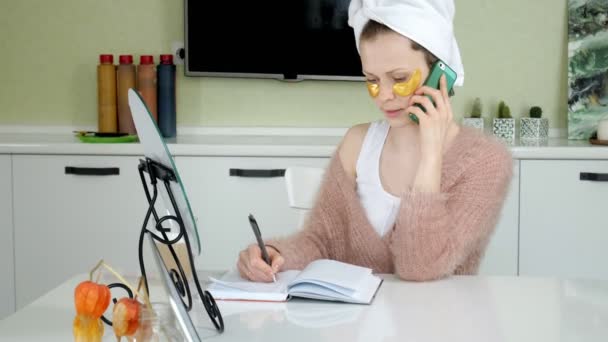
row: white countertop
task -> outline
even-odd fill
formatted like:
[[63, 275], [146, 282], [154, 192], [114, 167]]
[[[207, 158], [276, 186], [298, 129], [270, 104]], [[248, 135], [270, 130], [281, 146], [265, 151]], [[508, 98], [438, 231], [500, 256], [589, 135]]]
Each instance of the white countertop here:
[[[271, 133], [259, 134], [246, 133], [230, 134], [230, 130], [223, 130], [221, 134], [190, 134], [167, 140], [167, 145], [173, 156], [262, 156], [285, 157], [330, 157], [343, 136], [317, 134], [319, 135], [286, 134], [279, 129]], [[16, 133], [0, 133], [0, 154], [65, 154], [94, 155], [142, 155], [140, 143], [114, 144], [103, 144], [83, 143], [70, 134]], [[608, 146], [597, 146], [581, 140], [574, 141], [563, 138], [552, 138], [541, 143], [532, 143], [524, 144], [518, 141], [509, 145], [515, 159], [608, 159]]]
[[[287, 136], [275, 135], [271, 136], [255, 135], [185, 135], [175, 138], [167, 139], [166, 143], [172, 155], [177, 156], [287, 156], [326, 157], [331, 155], [342, 137], [336, 136]], [[11, 154], [57, 154], [118, 155], [141, 155], [143, 151], [139, 143], [112, 143], [105, 144], [80, 142], [76, 137], [70, 135], [50, 134], [0, 134], [0, 153]]]
[[[225, 323], [225, 331], [219, 335], [213, 328], [206, 314], [195, 307], [192, 316], [202, 338], [217, 341], [288, 341], [292, 342], [355, 341], [440, 341], [494, 342], [583, 341], [589, 342], [604, 341], [608, 338], [608, 282], [596, 280], [570, 280], [549, 278], [460, 276], [432, 282], [403, 282], [390, 275], [384, 275], [385, 280], [371, 305], [363, 305], [302, 300], [295, 300], [285, 303], [238, 302], [217, 301]], [[0, 322], [0, 341], [72, 341], [72, 321], [74, 317], [73, 290], [88, 275], [78, 275], [19, 311]], [[106, 326], [104, 341], [116, 341], [111, 328]], [[158, 288], [152, 282], [151, 295], [158, 294]]]

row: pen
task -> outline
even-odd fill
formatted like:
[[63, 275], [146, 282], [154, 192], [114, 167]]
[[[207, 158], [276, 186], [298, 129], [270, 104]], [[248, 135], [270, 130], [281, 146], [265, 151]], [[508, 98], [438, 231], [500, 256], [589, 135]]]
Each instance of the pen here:
[[[265, 245], [263, 242], [260, 230], [256, 220], [251, 213], [250, 215], [249, 213], [249, 221], [257, 241], [259, 247], [261, 251], [263, 260], [270, 266], [272, 266], [271, 263], [270, 258], [265, 247]], [[273, 281], [276, 282], [276, 278], [273, 272]]]

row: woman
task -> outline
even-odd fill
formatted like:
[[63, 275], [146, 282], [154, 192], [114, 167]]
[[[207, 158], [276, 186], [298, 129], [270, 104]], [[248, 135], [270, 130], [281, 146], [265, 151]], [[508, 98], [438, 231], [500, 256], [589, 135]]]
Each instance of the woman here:
[[[240, 253], [237, 265], [242, 277], [255, 281], [271, 282], [276, 272], [289, 269], [301, 269], [314, 259], [327, 258], [372, 268], [375, 273], [394, 273], [404, 280], [421, 281], [438, 279], [454, 274], [475, 274], [494, 230], [511, 179], [512, 161], [509, 151], [498, 141], [478, 131], [454, 123], [445, 77], [440, 78], [440, 91], [420, 85], [426, 78], [434, 61], [441, 59], [458, 73], [457, 85], [463, 85], [463, 71], [457, 45], [452, 33], [454, 3], [447, 0], [415, 0], [385, 1], [352, 0], [349, 10], [349, 23], [353, 26], [360, 56], [370, 95], [384, 115], [384, 119], [350, 128], [332, 157], [314, 207], [301, 231], [291, 236], [273, 239], [267, 243], [272, 266], [263, 262], [258, 245], [252, 245]], [[409, 114], [416, 114], [419, 124], [413, 121]]]

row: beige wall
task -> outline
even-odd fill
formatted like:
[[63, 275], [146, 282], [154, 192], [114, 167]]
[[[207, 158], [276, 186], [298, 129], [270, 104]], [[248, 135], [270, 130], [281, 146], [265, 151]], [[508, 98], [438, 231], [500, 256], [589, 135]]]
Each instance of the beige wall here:
[[[123, 54], [154, 54], [157, 63], [159, 54], [168, 52], [172, 41], [183, 41], [183, 2], [179, 0], [105, 0], [15, 0], [3, 2], [0, 17], [0, 124], [96, 125], [96, 66], [99, 53]], [[482, 97], [486, 116], [494, 114], [498, 101], [504, 99], [511, 107], [514, 116], [521, 116], [532, 105], [541, 105], [554, 128], [566, 128], [567, 74], [566, 33], [567, 27], [566, 0], [457, 0], [456, 28], [465, 67], [465, 87], [458, 89], [453, 103], [457, 117], [468, 112], [474, 96]], [[363, 83], [327, 81], [307, 81], [299, 83], [284, 83], [274, 80], [187, 78], [183, 76], [183, 69], [178, 69], [178, 125], [233, 126], [320, 126], [341, 127], [379, 118], [379, 114], [369, 99]]]

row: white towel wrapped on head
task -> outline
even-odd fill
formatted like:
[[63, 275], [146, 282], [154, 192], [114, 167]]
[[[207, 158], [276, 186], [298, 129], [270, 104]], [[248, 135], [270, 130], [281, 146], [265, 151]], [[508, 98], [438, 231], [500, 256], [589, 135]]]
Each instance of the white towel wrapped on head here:
[[455, 12], [455, 6], [453, 0], [351, 0], [349, 7], [349, 16], [348, 23], [354, 30], [357, 47], [359, 51], [360, 35], [364, 26], [370, 19], [385, 25], [394, 31], [414, 41], [425, 48], [450, 66], [458, 75], [455, 86], [462, 86], [464, 82], [464, 70], [457, 41], [454, 35], [453, 26], [453, 20]]

